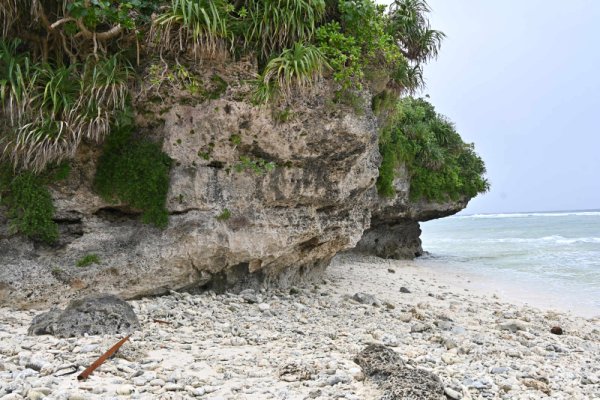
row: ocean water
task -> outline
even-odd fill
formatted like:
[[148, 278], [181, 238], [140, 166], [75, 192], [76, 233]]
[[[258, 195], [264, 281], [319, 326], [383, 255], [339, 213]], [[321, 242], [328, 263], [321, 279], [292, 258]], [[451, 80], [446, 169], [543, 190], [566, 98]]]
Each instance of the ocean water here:
[[489, 286], [490, 292], [496, 290], [536, 306], [568, 310], [580, 315], [591, 316], [600, 315], [600, 211], [574, 211], [568, 212], [519, 213], [509, 214], [486, 214], [450, 217], [421, 224], [423, 247], [428, 254], [416, 262], [431, 268], [458, 272], [477, 276]]

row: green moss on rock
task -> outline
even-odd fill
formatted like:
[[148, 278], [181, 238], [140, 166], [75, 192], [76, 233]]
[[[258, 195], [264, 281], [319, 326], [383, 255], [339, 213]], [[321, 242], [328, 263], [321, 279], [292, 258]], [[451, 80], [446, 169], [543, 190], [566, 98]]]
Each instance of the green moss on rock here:
[[106, 140], [96, 173], [94, 188], [106, 201], [123, 202], [134, 208], [142, 211], [142, 222], [165, 228], [168, 223], [168, 213], [165, 206], [169, 183], [169, 174], [172, 161], [161, 149], [160, 145], [143, 138], [137, 138], [133, 136], [134, 126], [131, 116], [123, 116], [112, 130]]

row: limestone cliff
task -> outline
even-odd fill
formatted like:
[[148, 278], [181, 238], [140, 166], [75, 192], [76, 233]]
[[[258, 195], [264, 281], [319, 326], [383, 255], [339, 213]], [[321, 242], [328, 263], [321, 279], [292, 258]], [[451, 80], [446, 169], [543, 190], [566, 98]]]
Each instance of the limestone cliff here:
[[384, 258], [402, 259], [418, 257], [423, 254], [420, 236], [421, 232], [419, 222], [445, 217], [455, 214], [465, 208], [470, 199], [464, 198], [455, 201], [439, 202], [433, 202], [424, 200], [416, 201], [411, 201], [409, 197], [410, 187], [410, 181], [405, 167], [401, 166], [397, 172], [397, 177], [394, 181], [395, 195], [390, 198], [377, 196], [371, 209], [371, 220], [370, 227], [364, 232], [363, 236], [353, 251], [358, 253], [373, 255]]
[[[173, 160], [167, 206], [170, 215], [168, 228], [162, 230], [138, 222], [139, 213], [123, 204], [109, 204], [93, 192], [92, 185], [100, 148], [92, 145], [83, 146], [74, 159], [69, 179], [51, 188], [61, 233], [60, 243], [48, 246], [11, 234], [0, 209], [0, 306], [27, 307], [60, 303], [89, 293], [108, 292], [127, 298], [161, 294], [171, 290], [205, 288], [221, 289], [275, 283], [284, 285], [322, 270], [336, 253], [352, 248], [359, 242], [359, 249], [387, 257], [412, 256], [420, 252], [417, 222], [457, 212], [466, 202], [449, 205], [415, 204], [408, 203], [408, 177], [396, 179], [398, 194], [394, 199], [378, 200], [375, 187], [380, 162], [377, 123], [367, 106], [370, 99], [365, 95], [363, 111], [334, 102], [332, 88], [325, 84], [309, 96], [296, 96], [283, 108], [252, 106], [248, 100], [248, 74], [244, 75], [244, 65], [234, 64], [218, 73], [229, 86], [218, 99], [198, 101], [168, 95], [138, 113], [140, 133], [162, 140], [164, 150]], [[75, 267], [77, 260], [88, 254], [96, 254], [101, 263], [82, 268]], [[268, 162], [272, 169], [261, 168]]]

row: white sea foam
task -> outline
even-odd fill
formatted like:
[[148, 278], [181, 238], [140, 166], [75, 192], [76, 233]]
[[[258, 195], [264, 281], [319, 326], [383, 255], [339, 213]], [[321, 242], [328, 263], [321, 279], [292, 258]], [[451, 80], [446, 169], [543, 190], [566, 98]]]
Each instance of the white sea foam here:
[[585, 237], [569, 238], [558, 235], [551, 235], [553, 236], [548, 236], [536, 238], [519, 238], [515, 237], [482, 239], [478, 238], [446, 238], [436, 239], [437, 242], [446, 243], [458, 243], [462, 242], [479, 243], [528, 243], [535, 244], [533, 243], [552, 244], [567, 244], [590, 243], [600, 243], [600, 237]]
[[545, 212], [517, 213], [511, 213], [489, 214], [458, 215], [449, 218], [464, 219], [483, 219], [506, 218], [516, 218], [539, 217], [554, 217], [577, 216], [600, 216], [600, 211], [575, 211], [571, 212]]

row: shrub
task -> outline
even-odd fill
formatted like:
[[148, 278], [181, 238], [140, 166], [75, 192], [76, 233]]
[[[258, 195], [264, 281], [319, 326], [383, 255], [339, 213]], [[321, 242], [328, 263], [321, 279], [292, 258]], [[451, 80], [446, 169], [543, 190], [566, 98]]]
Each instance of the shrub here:
[[452, 124], [442, 116], [436, 113], [432, 105], [422, 99], [406, 98], [399, 102], [391, 125], [382, 131], [380, 138], [380, 152], [383, 158], [377, 183], [378, 192], [384, 196], [392, 196], [395, 192], [393, 185], [396, 169], [402, 161], [406, 163], [410, 176], [410, 199], [415, 200], [423, 198], [435, 201], [455, 200], [461, 197], [473, 197], [489, 189], [489, 182], [484, 178], [485, 165], [479, 156], [475, 153], [473, 145], [464, 143]]
[[327, 59], [334, 72], [333, 77], [335, 81], [341, 84], [343, 89], [349, 89], [350, 87], [359, 86], [363, 76], [361, 57], [361, 47], [356, 43], [356, 39], [352, 36], [347, 35], [341, 32], [341, 27], [336, 20], [318, 28], [316, 35], [317, 41], [319, 48]]
[[249, 0], [245, 2], [242, 21], [240, 25], [240, 34], [244, 39], [244, 48], [257, 51], [260, 62], [264, 65], [271, 56], [293, 46], [299, 42], [307, 42], [311, 40], [318, 24], [323, 18], [325, 11], [325, 0]]
[[57, 224], [53, 221], [54, 209], [53, 203], [44, 178], [29, 171], [24, 172], [14, 175], [9, 167], [5, 165], [0, 172], [0, 203], [7, 207], [7, 216], [9, 220], [10, 229], [16, 233], [20, 233], [32, 239], [41, 241], [51, 244], [57, 241], [59, 233]]
[[150, 36], [151, 40], [157, 43], [162, 50], [171, 51], [177, 49], [181, 51], [191, 48], [195, 56], [208, 55], [213, 55], [224, 48], [224, 43], [232, 41], [232, 35], [230, 31], [229, 12], [233, 10], [225, 0], [172, 0], [169, 8], [154, 20], [153, 32]]
[[133, 134], [134, 125], [131, 116], [124, 115], [119, 120], [106, 140], [96, 173], [94, 186], [96, 191], [107, 201], [120, 201], [142, 211], [142, 222], [153, 224], [158, 227], [165, 227], [168, 223], [168, 213], [165, 207], [168, 190], [171, 159], [163, 152], [159, 144], [147, 140], [135, 138]]
[[44, 170], [48, 164], [61, 161], [72, 156], [83, 139], [98, 141], [106, 134], [113, 119], [113, 112], [124, 109], [130, 67], [116, 55], [98, 60], [91, 58], [82, 64], [72, 64], [68, 66], [53, 66], [47, 63], [34, 63], [27, 53], [23, 54], [19, 52], [19, 41], [0, 41], [0, 117], [4, 117], [4, 121], [0, 123], [0, 127], [4, 128], [0, 136], [0, 159], [7, 160], [17, 169], [26, 169], [38, 173]]
[[323, 54], [316, 46], [299, 43], [295, 43], [293, 48], [284, 50], [279, 57], [273, 58], [267, 65], [264, 70], [262, 78], [264, 87], [268, 88], [273, 83], [285, 96], [289, 95], [293, 87], [297, 87], [303, 89], [311, 88], [322, 77], [324, 69], [330, 68]]

